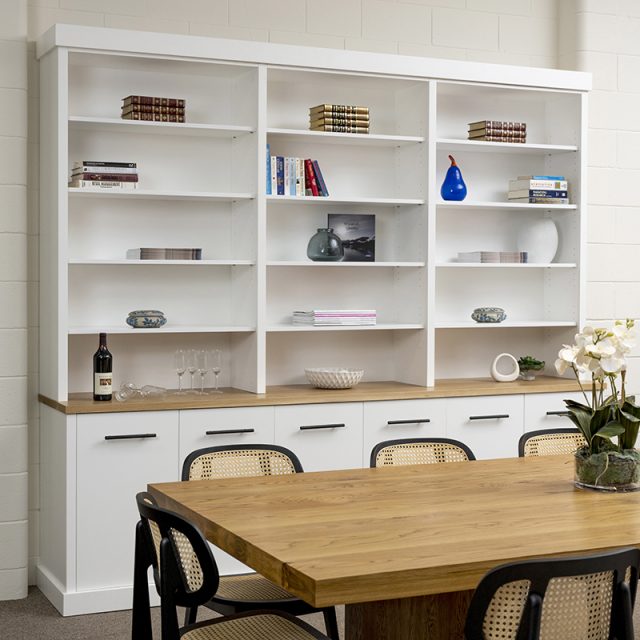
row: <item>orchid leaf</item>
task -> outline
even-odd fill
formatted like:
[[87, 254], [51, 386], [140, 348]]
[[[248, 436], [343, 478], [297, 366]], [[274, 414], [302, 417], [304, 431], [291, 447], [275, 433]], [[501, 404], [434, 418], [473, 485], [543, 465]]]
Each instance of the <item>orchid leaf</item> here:
[[634, 449], [640, 427], [640, 408], [634, 402], [630, 402], [631, 399], [635, 400], [635, 397], [627, 398], [622, 408], [619, 413], [619, 420], [625, 429], [625, 433], [620, 438], [620, 445], [621, 449]]
[[577, 407], [568, 407], [569, 411], [569, 418], [581, 432], [589, 444], [591, 442], [593, 437], [591, 428], [591, 424], [593, 415], [590, 409], [581, 405]]
[[625, 432], [625, 428], [622, 424], [614, 422], [610, 422], [595, 433], [593, 437], [597, 437], [609, 440], [613, 437], [623, 434]]

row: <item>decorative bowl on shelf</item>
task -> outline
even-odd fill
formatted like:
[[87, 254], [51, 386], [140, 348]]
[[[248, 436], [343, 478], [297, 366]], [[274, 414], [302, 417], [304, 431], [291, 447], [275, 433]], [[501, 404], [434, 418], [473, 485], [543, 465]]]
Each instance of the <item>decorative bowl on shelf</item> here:
[[507, 316], [503, 308], [495, 307], [481, 307], [475, 309], [471, 315], [471, 318], [478, 323], [499, 323], [505, 320]]
[[156, 310], [137, 310], [129, 313], [126, 323], [133, 328], [158, 328], [166, 324], [167, 320], [162, 311]]
[[314, 387], [325, 389], [347, 389], [357, 385], [360, 381], [365, 371], [360, 369], [336, 368], [305, 368], [305, 373], [308, 380]]

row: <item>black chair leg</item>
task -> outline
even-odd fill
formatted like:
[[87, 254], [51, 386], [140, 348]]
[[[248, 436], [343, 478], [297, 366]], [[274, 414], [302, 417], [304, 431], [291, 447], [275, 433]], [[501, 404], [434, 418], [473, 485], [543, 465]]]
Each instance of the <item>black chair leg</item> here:
[[185, 623], [184, 621], [185, 626], [193, 624], [196, 622], [197, 614], [197, 606], [192, 608], [186, 608], [185, 611]]
[[328, 607], [323, 609], [323, 613], [327, 636], [333, 640], [340, 640], [339, 636], [337, 620], [335, 607]]

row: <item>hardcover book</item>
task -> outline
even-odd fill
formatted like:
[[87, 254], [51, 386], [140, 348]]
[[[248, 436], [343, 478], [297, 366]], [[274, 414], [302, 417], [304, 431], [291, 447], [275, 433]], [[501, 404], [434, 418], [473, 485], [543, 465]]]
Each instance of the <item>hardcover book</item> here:
[[484, 120], [471, 123], [468, 124], [469, 130], [498, 128], [503, 130], [526, 131], [526, 123], [522, 122], [500, 121]]
[[174, 107], [154, 105], [132, 104], [130, 105], [122, 106], [122, 113], [133, 111], [137, 112], [156, 113], [176, 114], [185, 115], [185, 107]]
[[363, 262], [375, 262], [375, 215], [328, 214], [328, 227], [333, 228], [334, 232], [342, 241], [344, 249], [344, 261]]
[[360, 114], [364, 115], [369, 113], [368, 107], [353, 105], [345, 105], [323, 104], [309, 108], [310, 115], [323, 112], [331, 112], [335, 114]]
[[509, 180], [509, 191], [526, 190], [568, 190], [568, 181], [564, 180], [530, 179], [524, 179], [520, 180]]
[[92, 180], [129, 182], [138, 182], [139, 176], [135, 174], [106, 173], [104, 172], [97, 173], [91, 172], [78, 172], [74, 171], [71, 176], [71, 180], [77, 180], [92, 181]]
[[148, 113], [136, 112], [129, 112], [121, 115], [121, 119], [141, 121], [153, 121], [164, 122], [181, 123], [185, 122], [185, 115], [171, 114]]
[[568, 191], [564, 190], [542, 189], [521, 189], [521, 190], [508, 191], [508, 199], [527, 197], [568, 198]]
[[183, 108], [187, 105], [184, 99], [149, 96], [131, 95], [122, 99], [123, 105], [124, 106], [135, 104], [160, 106], [179, 107]]

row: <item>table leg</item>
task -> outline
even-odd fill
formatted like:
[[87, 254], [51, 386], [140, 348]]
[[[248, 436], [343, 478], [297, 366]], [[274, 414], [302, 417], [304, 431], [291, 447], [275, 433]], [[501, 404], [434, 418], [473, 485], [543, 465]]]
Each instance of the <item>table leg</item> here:
[[466, 615], [473, 591], [466, 591], [364, 603], [348, 604], [345, 608], [345, 640], [462, 640]]

